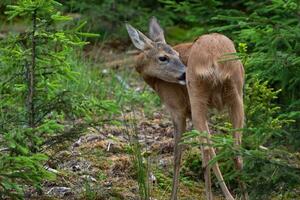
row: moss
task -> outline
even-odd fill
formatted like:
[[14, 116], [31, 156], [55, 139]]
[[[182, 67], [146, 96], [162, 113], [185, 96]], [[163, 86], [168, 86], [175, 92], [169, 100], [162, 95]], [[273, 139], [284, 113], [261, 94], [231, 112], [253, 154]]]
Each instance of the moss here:
[[203, 175], [202, 170], [203, 172], [202, 167], [201, 153], [199, 149], [194, 147], [189, 151], [184, 154], [183, 162], [182, 171], [181, 171], [184, 176], [188, 177], [193, 180], [198, 180], [202, 179]]

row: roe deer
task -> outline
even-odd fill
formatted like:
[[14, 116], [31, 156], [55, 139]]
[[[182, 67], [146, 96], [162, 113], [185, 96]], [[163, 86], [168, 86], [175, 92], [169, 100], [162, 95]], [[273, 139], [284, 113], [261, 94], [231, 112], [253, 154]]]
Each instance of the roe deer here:
[[[174, 46], [173, 48], [165, 42], [164, 33], [154, 16], [150, 21], [149, 30], [150, 39], [127, 23], [126, 27], [129, 35], [135, 47], [141, 51], [136, 60], [136, 68], [147, 84], [153, 88], [159, 96], [169, 112], [173, 121], [175, 145], [174, 146], [174, 172], [173, 177], [171, 199], [176, 200], [179, 181], [179, 173], [181, 158], [181, 147], [179, 144], [182, 134], [186, 129], [186, 119], [192, 117], [193, 125], [197, 130], [209, 132], [207, 125], [207, 107], [214, 107], [221, 109], [224, 105], [228, 105], [230, 115], [234, 128], [242, 128], [244, 115], [243, 110], [242, 90], [243, 86], [243, 67], [240, 61], [236, 60], [219, 63], [218, 59], [225, 54], [236, 52], [231, 40], [224, 36], [219, 34], [214, 34], [204, 35], [200, 37], [193, 43], [185, 43]], [[202, 158], [202, 162], [205, 172], [206, 198], [212, 200], [209, 160], [215, 156], [214, 149], [208, 146], [201, 145]], [[224, 194], [227, 200], [234, 200], [225, 183], [217, 162], [212, 167]], [[240, 145], [241, 141], [240, 132], [234, 133], [235, 140], [235, 145]], [[242, 159], [238, 157], [235, 162], [238, 169], [242, 170]], [[209, 138], [201, 138], [202, 143], [209, 143]], [[185, 84], [185, 75], [187, 70], [187, 88]]]

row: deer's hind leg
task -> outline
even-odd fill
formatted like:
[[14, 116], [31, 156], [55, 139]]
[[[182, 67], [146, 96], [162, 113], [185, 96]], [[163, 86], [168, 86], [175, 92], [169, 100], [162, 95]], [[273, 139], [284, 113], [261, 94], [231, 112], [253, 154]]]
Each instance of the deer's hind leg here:
[[[209, 136], [200, 138], [202, 155], [203, 161], [202, 159], [204, 169], [206, 190], [206, 196], [208, 200], [213, 200], [212, 194], [211, 187], [210, 166], [208, 166], [208, 162], [216, 156], [214, 150], [211, 146], [209, 131], [207, 121], [208, 105], [211, 92], [210, 87], [210, 83], [205, 80], [195, 80], [188, 78], [189, 82], [188, 83], [188, 91], [190, 99], [191, 107], [193, 124], [196, 130], [203, 132], [207, 132]], [[212, 167], [215, 174], [217, 178], [223, 192], [227, 200], [232, 200], [234, 199], [230, 193], [224, 181], [223, 177], [219, 168], [218, 163], [214, 163]], [[189, 73], [187, 77], [191, 76]]]
[[[244, 121], [244, 117], [243, 100], [242, 98], [236, 90], [236, 89], [233, 88], [230, 94], [228, 105], [229, 116], [234, 129], [238, 129], [233, 132], [234, 142], [234, 144], [236, 148], [240, 148], [240, 147], [242, 143], [242, 135], [241, 130], [238, 130], [243, 128]], [[241, 170], [243, 167], [243, 162], [241, 157], [239, 156], [235, 159], [236, 167], [237, 169]]]
[[[234, 144], [235, 148], [238, 150], [240, 149], [242, 142], [242, 133], [240, 129], [242, 129], [244, 124], [244, 113], [243, 100], [242, 87], [238, 87], [235, 85], [230, 85], [227, 91], [226, 98], [226, 102], [228, 107], [229, 115], [232, 124], [234, 129], [237, 129], [233, 132]], [[243, 161], [242, 156], [238, 155], [234, 158], [235, 168], [240, 171], [243, 169]], [[239, 180], [238, 181], [242, 192], [243, 198], [244, 200], [248, 200], [249, 199], [245, 183], [243, 181]]]

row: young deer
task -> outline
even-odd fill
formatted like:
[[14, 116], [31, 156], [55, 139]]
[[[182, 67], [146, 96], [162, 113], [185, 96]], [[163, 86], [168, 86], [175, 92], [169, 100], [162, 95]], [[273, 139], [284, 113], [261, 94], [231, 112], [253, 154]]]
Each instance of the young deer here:
[[[242, 90], [243, 86], [243, 67], [239, 60], [235, 60], [221, 62], [217, 62], [224, 54], [236, 52], [231, 40], [224, 36], [219, 34], [213, 34], [201, 36], [193, 43], [185, 43], [172, 47], [165, 42], [164, 34], [162, 29], [154, 16], [150, 21], [149, 30], [150, 39], [127, 23], [126, 25], [127, 31], [135, 47], [142, 51], [136, 59], [136, 68], [147, 84], [151, 86], [157, 93], [171, 115], [174, 127], [174, 137], [175, 141], [174, 150], [174, 169], [171, 199], [176, 200], [181, 157], [181, 147], [179, 144], [182, 134], [186, 129], [186, 119], [192, 117], [193, 125], [197, 130], [209, 132], [207, 124], [207, 111], [208, 107], [214, 107], [221, 109], [224, 105], [228, 106], [230, 115], [234, 128], [242, 128], [244, 115], [243, 110]], [[205, 177], [206, 193], [207, 199], [212, 200], [209, 160], [216, 156], [213, 148], [202, 145], [201, 147], [203, 167], [205, 171]], [[218, 163], [215, 163], [212, 167], [224, 194], [227, 200], [234, 200], [225, 183], [219, 168]], [[241, 143], [241, 137], [239, 132], [234, 133], [235, 141], [235, 145], [239, 146]], [[242, 160], [240, 156], [235, 161], [237, 169], [242, 170]], [[202, 143], [210, 143], [209, 138], [201, 138]], [[185, 75], [187, 71], [187, 82], [188, 87], [185, 86]]]

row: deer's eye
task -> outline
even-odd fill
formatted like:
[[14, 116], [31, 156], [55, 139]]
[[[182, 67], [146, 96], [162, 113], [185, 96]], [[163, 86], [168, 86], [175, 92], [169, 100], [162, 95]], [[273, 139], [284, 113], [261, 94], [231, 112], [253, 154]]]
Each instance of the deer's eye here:
[[160, 56], [158, 59], [162, 62], [164, 62], [168, 61], [168, 57], [164, 56]]

